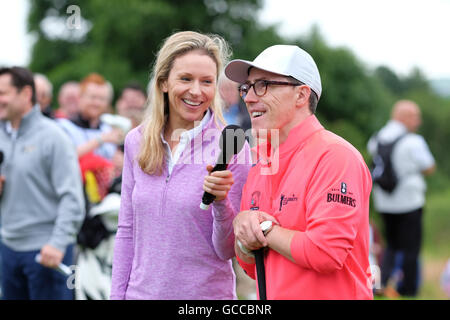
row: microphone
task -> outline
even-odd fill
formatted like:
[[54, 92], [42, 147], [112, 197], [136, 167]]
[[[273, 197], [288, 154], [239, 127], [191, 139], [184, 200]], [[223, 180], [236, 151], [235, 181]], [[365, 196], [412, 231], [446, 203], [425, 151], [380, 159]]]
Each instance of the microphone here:
[[[1, 177], [1, 172], [2, 164], [4, 160], [4, 155], [3, 151], [0, 150], [0, 175]], [[3, 192], [2, 190], [0, 194], [0, 199], [1, 199]]]
[[[221, 150], [216, 163], [214, 167], [211, 172], [218, 171], [223, 171], [227, 169], [229, 161], [231, 160], [232, 156], [239, 153], [242, 149], [245, 142], [245, 134], [242, 128], [236, 125], [228, 125], [223, 129], [220, 137], [219, 146]], [[202, 198], [202, 202], [199, 207], [204, 210], [207, 210], [212, 202], [215, 200], [215, 196], [205, 191]]]
[[4, 155], [2, 150], [0, 150], [0, 177], [2, 174], [2, 165], [4, 158], [5, 160], [5, 155]]
[[0, 150], [0, 176], [1, 174], [1, 166], [4, 160], [4, 155], [3, 151]]

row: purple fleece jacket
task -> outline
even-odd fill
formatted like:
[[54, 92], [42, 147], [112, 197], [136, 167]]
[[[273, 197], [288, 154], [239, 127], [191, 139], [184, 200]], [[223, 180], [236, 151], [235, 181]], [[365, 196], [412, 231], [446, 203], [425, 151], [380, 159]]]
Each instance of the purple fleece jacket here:
[[248, 143], [227, 168], [233, 172], [234, 183], [226, 199], [221, 201], [214, 201], [207, 212], [199, 208], [203, 192], [203, 179], [207, 175], [206, 164], [215, 164], [219, 151], [220, 130], [215, 127], [213, 115], [203, 129], [191, 142], [191, 148], [187, 147], [174, 167], [169, 177], [167, 165], [162, 175], [148, 175], [140, 169], [137, 160], [142, 135], [140, 126], [131, 131], [126, 137], [121, 202], [118, 229], [116, 236], [113, 261], [111, 299], [168, 299], [173, 300], [236, 299], [234, 274], [231, 259], [234, 255], [234, 235], [232, 222], [240, 207], [241, 192], [251, 166], [250, 153]]

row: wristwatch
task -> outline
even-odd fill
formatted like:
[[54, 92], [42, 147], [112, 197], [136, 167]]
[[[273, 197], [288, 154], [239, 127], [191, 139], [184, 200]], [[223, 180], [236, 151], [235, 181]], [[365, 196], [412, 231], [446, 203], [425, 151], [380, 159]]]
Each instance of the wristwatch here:
[[263, 221], [260, 225], [262, 231], [265, 237], [272, 229], [273, 227], [273, 222], [269, 220], [265, 220], [267, 221]]

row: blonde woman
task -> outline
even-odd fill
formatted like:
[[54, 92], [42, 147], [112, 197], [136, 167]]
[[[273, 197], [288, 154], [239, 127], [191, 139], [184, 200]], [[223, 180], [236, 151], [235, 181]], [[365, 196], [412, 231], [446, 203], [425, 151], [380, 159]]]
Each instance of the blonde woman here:
[[[219, 136], [224, 124], [217, 84], [217, 79], [229, 54], [226, 42], [218, 36], [186, 31], [176, 33], [167, 38], [159, 52], [152, 73], [148, 114], [143, 124], [131, 131], [126, 138], [122, 190], [122, 199], [114, 252], [111, 299], [235, 299], [235, 279], [231, 259], [234, 255], [234, 236], [232, 222], [240, 207], [241, 192], [249, 170], [249, 148], [247, 144], [225, 171], [209, 173], [219, 152]], [[216, 199], [206, 212], [199, 207], [204, 190], [214, 195]]]

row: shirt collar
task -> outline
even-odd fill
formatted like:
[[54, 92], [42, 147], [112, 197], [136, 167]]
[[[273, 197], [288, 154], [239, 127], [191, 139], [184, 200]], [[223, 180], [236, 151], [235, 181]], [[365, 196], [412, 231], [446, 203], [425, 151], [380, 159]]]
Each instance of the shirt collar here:
[[320, 130], [324, 129], [320, 123], [315, 115], [311, 115], [308, 117], [290, 131], [288, 137], [285, 142], [280, 145], [280, 155], [286, 153], [304, 143], [311, 135]]
[[79, 127], [86, 129], [100, 129], [101, 122], [100, 120], [97, 126], [98, 127], [91, 127], [90, 122], [90, 121], [84, 118], [83, 117], [81, 113], [79, 113], [73, 118], [69, 120]]
[[21, 120], [20, 125], [18, 129], [14, 129], [10, 121], [6, 121], [5, 123], [5, 127], [6, 133], [10, 135], [15, 138], [18, 134], [20, 129], [23, 133], [23, 130], [25, 130], [30, 126], [30, 122], [32, 118], [36, 115], [41, 113], [39, 104], [35, 104], [28, 112], [24, 114]]
[[210, 110], [208, 109], [202, 120], [199, 125], [198, 125], [192, 129], [182, 132], [180, 136], [180, 140], [178, 145], [173, 154], [168, 143], [164, 138], [163, 129], [160, 135], [166, 150], [167, 156], [166, 160], [168, 165], [168, 173], [171, 174], [175, 164], [177, 163], [183, 152], [190, 144], [190, 143], [196, 136], [200, 134], [205, 126], [207, 126], [211, 119], [212, 118]]
[[[315, 115], [310, 115], [303, 121], [295, 127], [290, 131], [286, 140], [281, 144], [276, 152], [279, 152], [279, 157], [289, 153], [294, 149], [305, 142], [311, 135], [320, 130], [323, 130], [324, 128], [320, 123]], [[271, 156], [269, 155], [274, 152], [270, 147], [270, 141], [257, 146], [252, 149], [253, 152], [257, 154], [258, 158], [262, 158], [267, 159]]]
[[[181, 133], [180, 138], [180, 142], [189, 142], [202, 132], [203, 128], [208, 124], [211, 119], [212, 115], [211, 111], [208, 108], [207, 110], [199, 125], [189, 130], [187, 130]], [[163, 129], [160, 135], [163, 142], [166, 143], [168, 142], [164, 139], [164, 129]]]
[[5, 129], [7, 133], [7, 134], [12, 135], [19, 130], [13, 128], [10, 121], [7, 121], [5, 125]]
[[391, 120], [388, 121], [387, 125], [402, 133], [406, 132], [408, 131], [405, 125], [402, 123], [396, 120], [391, 119]]

